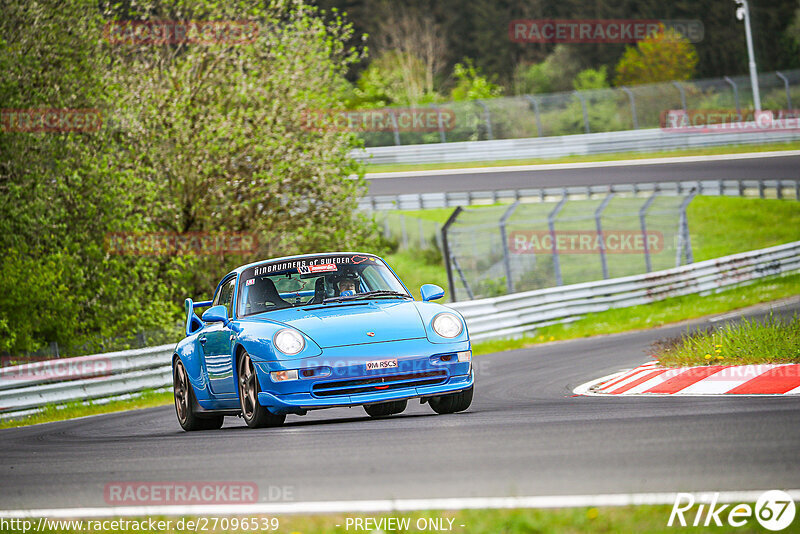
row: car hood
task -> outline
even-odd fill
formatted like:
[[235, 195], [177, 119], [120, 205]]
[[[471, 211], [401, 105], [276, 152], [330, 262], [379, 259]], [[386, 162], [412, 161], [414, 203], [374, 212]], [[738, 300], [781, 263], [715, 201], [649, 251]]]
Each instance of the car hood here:
[[294, 327], [309, 336], [322, 348], [350, 345], [393, 341], [426, 337], [425, 327], [413, 301], [382, 300], [359, 301], [348, 303], [334, 303], [323, 305], [314, 305], [273, 311], [251, 318], [266, 321], [276, 321]]

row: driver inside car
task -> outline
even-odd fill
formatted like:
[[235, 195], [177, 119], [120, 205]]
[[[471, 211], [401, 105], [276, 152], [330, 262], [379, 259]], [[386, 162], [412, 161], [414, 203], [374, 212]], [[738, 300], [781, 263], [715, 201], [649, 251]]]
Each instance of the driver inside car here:
[[359, 283], [358, 275], [354, 273], [348, 273], [337, 280], [337, 288], [340, 296], [352, 296], [356, 294]]

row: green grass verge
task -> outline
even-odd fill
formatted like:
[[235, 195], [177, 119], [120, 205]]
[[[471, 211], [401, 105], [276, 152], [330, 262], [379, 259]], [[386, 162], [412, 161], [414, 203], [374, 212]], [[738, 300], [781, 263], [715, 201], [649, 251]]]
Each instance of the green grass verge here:
[[429, 164], [367, 164], [366, 172], [370, 173], [385, 172], [395, 172], [421, 170], [453, 169], [504, 166], [513, 166], [539, 164], [572, 163], [644, 159], [664, 157], [671, 157], [760, 152], [800, 149], [800, 140], [782, 143], [774, 143], [759, 145], [732, 145], [704, 148], [654, 152], [627, 152], [592, 155], [578, 155], [555, 158], [534, 158], [514, 160], [505, 160], [470, 162], [460, 162]]
[[734, 324], [730, 323], [719, 329], [711, 329], [660, 341], [655, 345], [653, 354], [663, 366], [674, 367], [697, 366], [711, 364], [742, 365], [771, 363], [775, 364], [800, 363], [800, 318], [796, 314], [786, 322], [769, 315], [764, 321], [746, 320]]
[[101, 404], [78, 401], [62, 405], [47, 405], [42, 412], [19, 419], [0, 421], [0, 429], [65, 420], [86, 416], [166, 405], [173, 403], [173, 394], [170, 390], [166, 392], [146, 391], [134, 398], [117, 400]]
[[[351, 515], [277, 516], [278, 529], [268, 531], [298, 534], [342, 534], [356, 532], [435, 532], [434, 523], [423, 523], [429, 519], [437, 521], [447, 529], [452, 524], [451, 532], [475, 534], [588, 533], [634, 532], [657, 533], [673, 533], [677, 531], [691, 533], [708, 531], [709, 527], [696, 527], [666, 526], [673, 506], [669, 505], [646, 506], [549, 509], [471, 510], [438, 512], [432, 511], [405, 513], [365, 515]], [[248, 526], [244, 528], [232, 528], [232, 519], [238, 522], [239, 518], [216, 519], [207, 517], [203, 521], [210, 532], [254, 532], [251, 525], [252, 519], [258, 518], [258, 526], [263, 521], [269, 522], [272, 517], [253, 516], [248, 518]], [[197, 525], [198, 516], [181, 518], [169, 517], [156, 517], [154, 521], [164, 521], [157, 532], [166, 534], [190, 532], [187, 521], [194, 521], [193, 526]], [[389, 529], [378, 530], [373, 522], [368, 528], [356, 528], [354, 522], [348, 523], [347, 518], [379, 521], [385, 518], [408, 521], [407, 528]], [[712, 527], [722, 532], [752, 533], [757, 532], [766, 532], [752, 515], [744, 526], [735, 528], [726, 525], [729, 508], [720, 515], [720, 519], [728, 528]], [[92, 525], [101, 526], [92, 520], [83, 522], [84, 530], [66, 527], [57, 530], [49, 529], [42, 531], [70, 533], [87, 532]], [[688, 524], [692, 523], [699, 507], [695, 506], [683, 515]], [[115, 530], [119, 532], [143, 532], [134, 528]], [[146, 521], [144, 518], [127, 518], [128, 521]], [[176, 529], [178, 521], [182, 521], [183, 530]], [[749, 503], [752, 511], [754, 505]]]
[[539, 329], [534, 336], [526, 336], [515, 339], [485, 341], [473, 343], [473, 353], [477, 355], [524, 348], [551, 341], [572, 339], [652, 328], [708, 315], [723, 313], [761, 303], [793, 296], [800, 294], [800, 274], [764, 279], [749, 285], [735, 288], [705, 296], [695, 294], [667, 299], [650, 304], [610, 310], [587, 315], [574, 323], [552, 325]]

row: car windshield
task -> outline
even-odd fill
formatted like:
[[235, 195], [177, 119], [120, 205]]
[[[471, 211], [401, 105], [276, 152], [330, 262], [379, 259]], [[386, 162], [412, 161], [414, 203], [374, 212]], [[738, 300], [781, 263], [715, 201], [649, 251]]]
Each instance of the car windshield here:
[[381, 259], [370, 255], [357, 254], [313, 256], [264, 263], [245, 269], [240, 277], [238, 301], [238, 317], [285, 308], [317, 304], [321, 305], [373, 298], [411, 299], [412, 298], [397, 278]]

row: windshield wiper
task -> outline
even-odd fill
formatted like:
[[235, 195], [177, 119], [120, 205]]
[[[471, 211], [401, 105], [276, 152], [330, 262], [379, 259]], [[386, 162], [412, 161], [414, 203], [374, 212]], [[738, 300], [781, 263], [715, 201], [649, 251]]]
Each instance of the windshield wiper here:
[[386, 297], [412, 299], [413, 301], [413, 298], [406, 294], [394, 291], [386, 290], [378, 290], [342, 297], [343, 296], [327, 298], [323, 300], [323, 304], [327, 303], [336, 302], [352, 301], [352, 300], [376, 298]]

